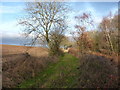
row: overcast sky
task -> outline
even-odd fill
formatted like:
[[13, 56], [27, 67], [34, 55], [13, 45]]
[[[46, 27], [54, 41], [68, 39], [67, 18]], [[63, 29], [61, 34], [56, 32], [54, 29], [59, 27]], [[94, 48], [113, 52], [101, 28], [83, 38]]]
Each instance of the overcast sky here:
[[[24, 11], [25, 5], [25, 3], [23, 2], [0, 2], [0, 30], [2, 34], [0, 34], [0, 38], [4, 37], [3, 39], [3, 43], [6, 44], [4, 40], [8, 39], [7, 38], [9, 39], [9, 37], [14, 39], [19, 36], [20, 36], [21, 31], [22, 27], [18, 25], [17, 24], [17, 20], [21, 17], [25, 15], [27, 13]], [[81, 14], [83, 12], [91, 12], [94, 18], [94, 20], [97, 26], [97, 24], [99, 24], [102, 19], [102, 17], [108, 15], [110, 11], [114, 14], [118, 9], [118, 3], [116, 2], [69, 2], [70, 7], [72, 10], [68, 11], [70, 12], [65, 14], [67, 14], [69, 18], [67, 24], [68, 22], [69, 28], [69, 30], [74, 30], [75, 21], [74, 18], [75, 16]], [[10, 41], [11, 43], [12, 45], [12, 41]], [[6, 39], [4, 39], [5, 37]], [[8, 41], [10, 40], [6, 40]]]

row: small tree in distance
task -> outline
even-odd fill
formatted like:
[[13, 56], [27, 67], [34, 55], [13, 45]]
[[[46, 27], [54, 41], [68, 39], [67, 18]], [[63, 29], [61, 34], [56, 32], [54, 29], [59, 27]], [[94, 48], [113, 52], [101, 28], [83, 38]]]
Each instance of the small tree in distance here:
[[[63, 54], [62, 51], [60, 50], [61, 43], [62, 43], [64, 38], [66, 37], [64, 36], [64, 31], [65, 31], [66, 27], [64, 27], [64, 25], [61, 24], [64, 24], [64, 23], [59, 24], [62, 25], [54, 28], [55, 30], [50, 33], [52, 35], [49, 38], [52, 41], [49, 43], [50, 48], [49, 49], [50, 49], [50, 55], [62, 55]], [[65, 25], [65, 26], [67, 26]], [[62, 26], [62, 27], [61, 27]]]
[[75, 16], [75, 18], [77, 21], [77, 25], [75, 25], [75, 28], [78, 30], [76, 32], [72, 32], [74, 33], [72, 34], [77, 36], [74, 36], [74, 38], [76, 42], [78, 47], [81, 54], [82, 56], [83, 52], [84, 54], [86, 50], [90, 50], [92, 47], [92, 41], [89, 36], [87, 32], [88, 27], [91, 25], [93, 25], [93, 21], [91, 17], [91, 14], [85, 13], [83, 13], [83, 14], [79, 16]]
[[114, 52], [113, 46], [110, 35], [110, 31], [111, 23], [111, 19], [108, 18], [110, 17], [104, 17], [102, 21], [101, 26], [100, 25], [101, 30], [103, 30], [105, 37], [106, 40], [112, 52], [113, 50]]

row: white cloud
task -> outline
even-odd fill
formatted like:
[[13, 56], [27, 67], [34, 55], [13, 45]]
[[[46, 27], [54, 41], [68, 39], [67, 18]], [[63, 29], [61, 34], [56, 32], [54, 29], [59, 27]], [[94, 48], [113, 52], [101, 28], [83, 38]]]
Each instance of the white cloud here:
[[[7, 37], [11, 37], [9, 38], [13, 37], [11, 38], [18, 37], [22, 37], [23, 35], [22, 29], [23, 27], [19, 25], [18, 24], [17, 20], [13, 20], [15, 21], [12, 21], [0, 23], [1, 27], [0, 25], [0, 38]], [[31, 34], [28, 36], [32, 37], [35, 35]]]
[[[119, 2], [119, 0], [55, 0], [57, 2]], [[53, 0], [0, 0], [3, 2], [35, 2], [36, 1], [40, 2], [44, 2], [55, 1]]]
[[4, 38], [5, 37], [9, 37], [7, 38], [11, 37], [9, 38], [13, 37], [12, 38], [16, 37], [20, 37], [22, 35], [18, 33], [11, 33], [9, 32], [5, 33], [3, 31], [0, 37]]
[[94, 7], [90, 6], [88, 7], [90, 8], [86, 8], [86, 11], [91, 12], [93, 19], [95, 24], [99, 24], [101, 22], [102, 18], [95, 9]]
[[102, 16], [99, 15], [95, 9], [95, 8], [88, 4], [86, 4], [86, 8], [78, 11], [79, 10], [74, 10], [73, 12], [69, 12], [68, 16], [69, 15], [68, 21], [67, 19], [67, 24], [68, 24], [70, 28], [69, 27], [70, 31], [74, 31], [75, 30], [74, 26], [76, 25], [76, 21], [74, 17], [80, 15], [85, 12], [90, 13], [91, 13], [94, 23], [94, 27], [91, 27], [91, 29], [96, 29], [96, 28], [102, 20]]
[[9, 33], [13, 32], [11, 33], [18, 33], [20, 30], [20, 26], [17, 25], [17, 21], [15, 20], [16, 21], [3, 22], [0, 23], [1, 27], [0, 25], [0, 31], [4, 33], [10, 32]]
[[113, 14], [117, 13], [118, 15], [118, 7], [115, 7], [111, 9], [112, 14]]
[[8, 13], [8, 14], [11, 13], [18, 13], [22, 11], [23, 10], [23, 6], [13, 6], [15, 7], [11, 6], [6, 6], [0, 5], [0, 12], [1, 14]]

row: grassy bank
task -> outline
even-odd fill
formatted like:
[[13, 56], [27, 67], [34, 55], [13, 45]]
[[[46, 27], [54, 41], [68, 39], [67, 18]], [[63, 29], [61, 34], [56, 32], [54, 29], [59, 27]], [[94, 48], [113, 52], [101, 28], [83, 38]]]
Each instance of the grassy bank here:
[[32, 88], [30, 87], [39, 88], [67, 88], [76, 87], [77, 85], [77, 81], [78, 73], [77, 68], [79, 64], [79, 60], [75, 57], [69, 54], [65, 54], [64, 56], [61, 56], [59, 62], [58, 62], [55, 64], [51, 64], [45, 69], [37, 76], [31, 79], [25, 81], [19, 85], [19, 88]]

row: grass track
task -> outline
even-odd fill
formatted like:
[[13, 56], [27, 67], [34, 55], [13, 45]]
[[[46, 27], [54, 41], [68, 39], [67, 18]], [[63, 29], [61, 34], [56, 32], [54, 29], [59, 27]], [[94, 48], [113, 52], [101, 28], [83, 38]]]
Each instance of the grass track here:
[[77, 82], [78, 72], [76, 68], [77, 68], [79, 64], [79, 60], [75, 57], [71, 55], [66, 53], [64, 56], [61, 56], [59, 61], [55, 64], [51, 64], [45, 69], [37, 76], [31, 79], [25, 81], [19, 85], [19, 88], [32, 88], [30, 87], [39, 88], [73, 88], [77, 86]]

